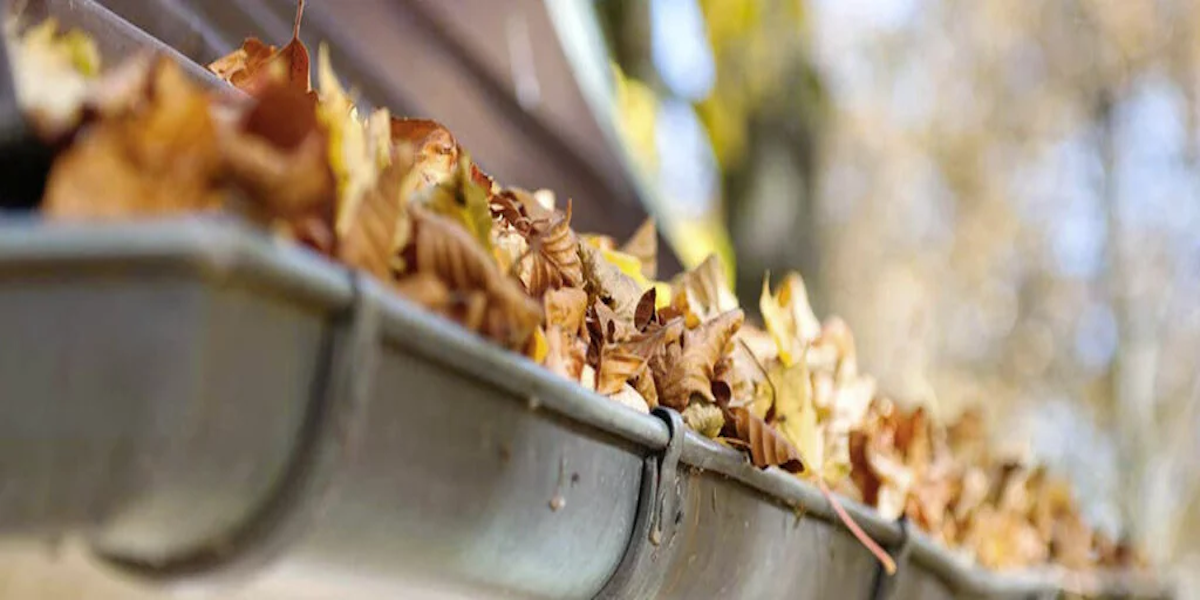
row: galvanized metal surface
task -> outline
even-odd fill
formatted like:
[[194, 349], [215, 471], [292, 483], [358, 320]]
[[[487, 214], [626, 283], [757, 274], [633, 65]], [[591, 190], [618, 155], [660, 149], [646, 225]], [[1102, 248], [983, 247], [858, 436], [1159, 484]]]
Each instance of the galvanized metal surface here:
[[[203, 80], [216, 81], [215, 76], [176, 49], [200, 44], [194, 38], [200, 34], [181, 28], [163, 30], [171, 35], [168, 43], [144, 32], [114, 13], [102, 3], [95, 0], [26, 0], [16, 5], [21, 6], [20, 21], [27, 24], [40, 22], [52, 16], [63, 29], [77, 28], [87, 32], [95, 42], [103, 60], [109, 63], [117, 62], [141, 52], [152, 52], [166, 55], [175, 59], [193, 76]], [[146, 15], [169, 14], [165, 11], [146, 10]]]
[[[661, 424], [612, 403], [602, 404], [581, 393], [557, 394], [558, 382], [520, 359], [509, 356], [374, 285], [365, 285], [365, 296], [381, 308], [382, 337], [371, 397], [346, 461], [337, 468], [335, 495], [303, 544], [285, 560], [320, 564], [327, 570], [392, 580], [398, 595], [407, 585], [446, 586], [479, 597], [586, 598], [593, 596], [614, 570], [631, 538], [646, 449], [628, 438], [661, 436]], [[562, 416], [576, 403], [581, 409], [569, 419]], [[624, 437], [603, 429], [624, 431]]]
[[219, 542], [251, 519], [280, 482], [292, 461], [296, 440], [321, 379], [334, 315], [349, 308], [352, 294], [347, 272], [229, 223], [187, 220], [149, 225], [69, 225], [6, 221], [0, 224], [0, 351], [0, 508], [0, 531], [46, 538], [80, 533], [110, 551], [154, 561]]

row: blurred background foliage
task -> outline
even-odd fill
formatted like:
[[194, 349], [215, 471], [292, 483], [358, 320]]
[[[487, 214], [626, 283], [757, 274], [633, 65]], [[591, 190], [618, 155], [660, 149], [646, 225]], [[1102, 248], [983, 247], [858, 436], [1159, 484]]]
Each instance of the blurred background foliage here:
[[801, 270], [819, 314], [845, 317], [856, 334], [861, 361], [900, 402], [926, 404], [947, 420], [971, 405], [985, 411], [996, 443], [1011, 453], [1036, 457], [1074, 480], [1089, 518], [1103, 530], [1132, 536], [1160, 563], [1200, 565], [1200, 369], [1200, 106], [1200, 0], [651, 0], [594, 2], [613, 59], [622, 137], [662, 198], [658, 212], [686, 266], [715, 249], [737, 263], [735, 282], [744, 306], [755, 307], [763, 273]]

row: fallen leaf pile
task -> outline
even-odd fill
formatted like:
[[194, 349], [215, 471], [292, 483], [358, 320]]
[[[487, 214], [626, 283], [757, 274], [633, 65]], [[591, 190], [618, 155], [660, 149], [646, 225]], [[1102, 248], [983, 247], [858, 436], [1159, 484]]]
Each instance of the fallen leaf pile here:
[[[787, 274], [774, 288], [765, 280], [759, 306], [766, 328], [749, 325], [716, 257], [668, 282], [658, 281], [654, 225], [648, 222], [623, 244], [607, 236], [578, 234], [572, 227], [572, 202], [560, 206], [552, 194], [502, 187], [480, 170], [450, 132], [434, 121], [394, 118], [384, 108], [363, 116], [334, 74], [325, 47], [319, 50], [315, 88], [310, 81], [310, 55], [296, 36], [281, 49], [253, 39], [208, 68], [245, 93], [243, 98], [201, 89], [168, 60], [137, 60], [96, 77], [91, 59], [72, 63], [72, 56], [91, 56], [77, 34], [58, 35], [52, 24], [28, 30], [19, 40], [18, 59], [56, 65], [67, 75], [69, 95], [48, 100], [46, 91], [23, 95], [28, 113], [43, 116], [53, 137], [68, 140], [56, 159], [40, 210], [54, 219], [98, 219], [215, 210], [237, 213], [387, 283], [400, 295], [609, 398], [643, 413], [660, 404], [678, 410], [694, 431], [746, 451], [754, 466], [783, 468], [878, 509], [885, 518], [905, 516], [938, 540], [967, 550], [988, 567], [1020, 567], [1052, 562], [1079, 569], [1129, 563], [1130, 551], [1101, 537], [1084, 523], [1066, 485], [1039, 469], [1006, 462], [977, 447], [983, 431], [970, 418], [947, 429], [921, 410], [905, 411], [879, 393], [872, 377], [859, 372], [852, 333], [840, 318], [816, 319], [799, 274]], [[888, 564], [888, 557], [859, 531], [860, 538]]]

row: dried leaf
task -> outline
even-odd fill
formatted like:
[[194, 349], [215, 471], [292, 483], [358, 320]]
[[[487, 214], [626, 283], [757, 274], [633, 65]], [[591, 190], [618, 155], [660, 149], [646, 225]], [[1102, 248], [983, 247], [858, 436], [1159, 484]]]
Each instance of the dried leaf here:
[[736, 407], [730, 409], [738, 438], [749, 444], [752, 463], [759, 468], [777, 466], [789, 472], [798, 473], [805, 471], [805, 466], [797, 449], [774, 429], [761, 419], [755, 416], [745, 409]]
[[164, 59], [154, 65], [153, 84], [149, 100], [133, 113], [96, 124], [79, 140], [57, 158], [49, 175], [43, 205], [44, 214], [58, 218], [109, 218], [216, 209], [224, 202], [224, 195], [216, 186], [222, 164], [215, 123], [210, 115], [210, 100], [189, 81], [172, 61]]
[[770, 373], [770, 381], [774, 385], [766, 389], [775, 395], [772, 407], [773, 417], [767, 420], [795, 446], [804, 458], [812, 473], [823, 477], [825, 465], [824, 440], [817, 421], [817, 414], [811, 400], [807, 366], [801, 362], [789, 368], [779, 364]]
[[393, 282], [392, 287], [402, 296], [434, 312], [443, 312], [451, 301], [451, 293], [448, 287], [434, 273], [417, 273]]
[[623, 342], [619, 343], [620, 347], [629, 352], [647, 360], [663, 354], [668, 346], [680, 340], [684, 333], [683, 320], [678, 318], [645, 332], [633, 335]]
[[402, 118], [392, 118], [389, 125], [390, 139], [396, 146], [400, 155], [400, 161], [412, 171], [409, 193], [417, 193], [446, 182], [453, 182], [457, 185], [457, 170], [460, 159], [460, 147], [451, 132], [438, 122], [430, 120]]
[[328, 222], [331, 228], [335, 201], [335, 183], [327, 164], [324, 137], [314, 129], [299, 143], [291, 147], [281, 146], [266, 138], [233, 130], [225, 131], [218, 139], [226, 170], [232, 183], [255, 199], [255, 206], [271, 217], [287, 220], [297, 219], [306, 215], [317, 215]]
[[715, 365], [727, 351], [731, 341], [744, 319], [741, 309], [734, 309], [684, 333], [682, 353], [670, 368], [664, 379], [660, 381], [659, 398], [662, 403], [677, 409], [685, 407], [693, 395], [698, 395], [710, 401], [714, 400], [711, 390], [711, 382]]
[[16, 19], [5, 14], [6, 40], [16, 40], [8, 47], [13, 80], [18, 102], [34, 129], [46, 140], [57, 140], [78, 126], [93, 78], [99, 73], [100, 59], [95, 44], [87, 34], [73, 29], [65, 33], [59, 33], [56, 20], [51, 18], [18, 34]]
[[589, 292], [595, 296], [601, 298], [613, 311], [618, 318], [632, 328], [637, 306], [641, 298], [643, 291], [634, 280], [623, 273], [618, 267], [607, 261], [599, 251], [587, 245], [579, 245], [583, 266], [583, 270]]
[[646, 369], [647, 359], [626, 351], [616, 345], [607, 345], [601, 349], [599, 365], [597, 372], [596, 392], [603, 394], [613, 394], [620, 390], [626, 383], [640, 375]]
[[533, 225], [531, 243], [536, 244], [537, 251], [534, 255], [528, 272], [523, 279], [530, 294], [539, 297], [548, 290], [565, 286], [574, 287], [581, 287], [583, 283], [583, 270], [579, 255], [578, 242], [570, 226], [572, 211], [572, 203], [568, 202], [566, 213], [554, 219], [552, 223], [539, 221]]
[[545, 366], [552, 372], [573, 380], [579, 380], [585, 369], [589, 370], [591, 379], [589, 389], [595, 391], [595, 371], [586, 365], [586, 343], [571, 333], [566, 332], [557, 326], [550, 326], [546, 333], [547, 351]]
[[672, 302], [688, 319], [688, 327], [694, 327], [696, 323], [705, 321], [719, 314], [738, 308], [737, 298], [730, 289], [727, 275], [718, 257], [714, 254], [709, 256], [703, 263], [694, 269], [681, 275], [672, 285], [674, 295]]
[[642, 396], [633, 388], [630, 385], [626, 384], [616, 393], [609, 395], [609, 398], [627, 407], [644, 414], [649, 414], [649, 409], [648, 404]]
[[585, 330], [585, 319], [587, 304], [587, 294], [580, 289], [576, 288], [563, 288], [547, 292], [543, 297], [543, 303], [547, 327], [554, 326], [560, 327], [564, 332], [575, 334], [582, 334]]
[[482, 333], [506, 346], [521, 348], [542, 320], [541, 305], [525, 294], [518, 283], [501, 275], [489, 254], [472, 239], [471, 235], [456, 222], [416, 206], [410, 206], [414, 229], [413, 241], [404, 252], [405, 262], [411, 270], [436, 274], [454, 291], [485, 291], [488, 300], [487, 307], [482, 316], [478, 316], [476, 310], [466, 311], [472, 323], [476, 322]]
[[588, 326], [593, 342], [599, 344], [606, 342], [621, 342], [632, 338], [637, 332], [631, 320], [622, 319], [613, 309], [599, 299], [595, 299], [588, 316]]
[[272, 80], [282, 80], [299, 90], [308, 92], [311, 88], [310, 59], [308, 51], [298, 37], [304, 9], [304, 0], [298, 0], [292, 39], [282, 48], [268, 45], [256, 38], [248, 38], [239, 49], [210, 63], [208, 69], [223, 80], [240, 89], [254, 93], [260, 85]]
[[[353, 102], [342, 87], [331, 67], [328, 49], [323, 43], [318, 52], [318, 98], [316, 117], [327, 133], [328, 161], [337, 183], [337, 198], [336, 232], [344, 239], [361, 233], [364, 218], [400, 219], [403, 214], [398, 195], [396, 179], [403, 175], [403, 167], [392, 167], [393, 159], [389, 133], [386, 128], [390, 117], [386, 111], [377, 111], [366, 121], [360, 120]], [[390, 223], [375, 223], [375, 226], [391, 233], [381, 238], [396, 238], [395, 231], [405, 226]], [[403, 239], [398, 239], [395, 244], [375, 239], [372, 243], [359, 245], [378, 245], [377, 251], [382, 251], [388, 246], [402, 245]], [[374, 206], [366, 208], [361, 207], [369, 194]], [[380, 181], [383, 172], [391, 167], [387, 183]], [[397, 204], [388, 207], [389, 202]]]
[[698, 433], [709, 438], [717, 438], [725, 424], [725, 420], [721, 409], [715, 405], [702, 402], [691, 402], [682, 412], [682, 418], [687, 426]]
[[405, 206], [400, 197], [402, 173], [398, 165], [391, 165], [382, 172], [371, 188], [366, 190], [352, 208], [344, 204], [339, 218], [341, 241], [338, 251], [340, 260], [349, 265], [360, 268], [383, 280], [391, 279], [396, 269], [395, 257], [411, 236], [411, 226]]
[[821, 333], [820, 325], [810, 307], [803, 282], [798, 274], [790, 273], [781, 284], [778, 293], [773, 295], [770, 290], [769, 277], [764, 278], [762, 294], [760, 300], [760, 308], [767, 330], [776, 342], [780, 358], [785, 366], [791, 367], [803, 354], [806, 348]]
[[657, 233], [653, 218], [648, 218], [633, 234], [621, 249], [623, 253], [634, 257], [639, 261], [642, 275], [649, 280], [655, 279], [657, 275]]
[[634, 314], [634, 326], [637, 331], [645, 331], [652, 321], [657, 321], [656, 303], [657, 289], [651, 288], [644, 293], [636, 306]]
[[469, 154], [458, 149], [456, 162], [450, 176], [429, 186], [425, 179], [428, 174], [420, 160], [415, 164], [404, 185], [402, 194], [410, 203], [424, 206], [432, 211], [452, 219], [460, 225], [487, 253], [491, 253], [491, 234], [492, 220], [488, 199], [490, 192], [472, 176], [473, 167]]
[[632, 385], [638, 392], [649, 407], [654, 408], [658, 406], [658, 394], [653, 374], [650, 368], [642, 371], [639, 375], [632, 380]]

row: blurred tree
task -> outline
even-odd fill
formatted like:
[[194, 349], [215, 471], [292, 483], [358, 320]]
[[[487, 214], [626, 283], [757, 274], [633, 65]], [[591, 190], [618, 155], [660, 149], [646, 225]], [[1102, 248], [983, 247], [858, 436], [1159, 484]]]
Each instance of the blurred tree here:
[[858, 332], [866, 363], [884, 377], [885, 387], [911, 399], [932, 398], [943, 413], [954, 413], [965, 403], [983, 403], [1016, 448], [1026, 440], [1076, 478], [1094, 517], [1112, 529], [1124, 523], [1158, 560], [1170, 559], [1179, 537], [1184, 508], [1196, 497], [1196, 414], [1200, 339], [1194, 326], [1200, 295], [1197, 285], [1197, 196], [1195, 72], [1197, 6], [1191, 0], [1140, 2], [1066, 0], [1046, 3], [947, 0], [919, 2], [894, 0], [862, 10], [857, 3], [816, 2], [818, 45], [833, 88], [837, 122], [823, 160], [828, 169], [822, 194], [824, 282], [830, 300]]
[[[800, 267], [821, 311], [842, 314], [857, 334], [861, 362], [901, 401], [926, 403], [945, 418], [974, 403], [988, 411], [1000, 447], [1019, 453], [1032, 452], [1073, 477], [1092, 520], [1112, 534], [1127, 529], [1157, 560], [1200, 559], [1200, 529], [1193, 526], [1200, 497], [1200, 289], [1200, 102], [1200, 0], [1055, 0], [1047, 3], [998, 0], [832, 0], [786, 1], [700, 0], [715, 74], [710, 92], [695, 102], [722, 173], [723, 209], [738, 253], [738, 294], [752, 306], [764, 272]], [[603, 2], [621, 66], [663, 96], [671, 93], [653, 57], [651, 16], [645, 2]]]

